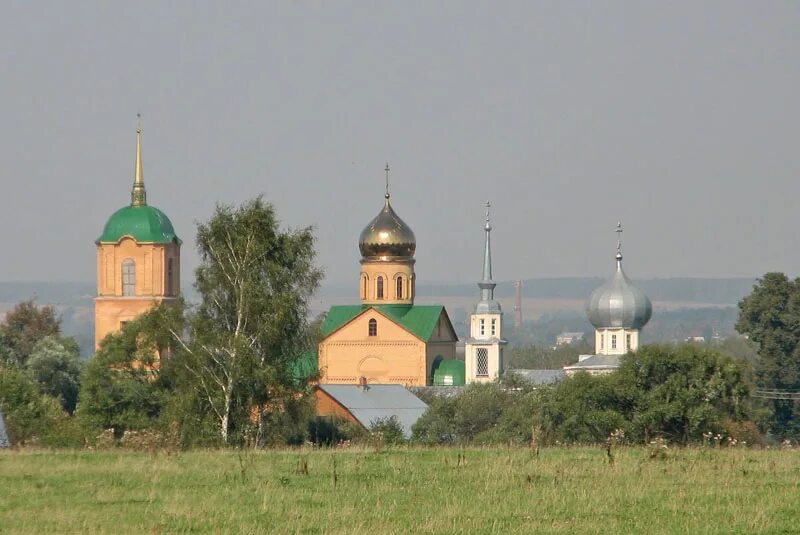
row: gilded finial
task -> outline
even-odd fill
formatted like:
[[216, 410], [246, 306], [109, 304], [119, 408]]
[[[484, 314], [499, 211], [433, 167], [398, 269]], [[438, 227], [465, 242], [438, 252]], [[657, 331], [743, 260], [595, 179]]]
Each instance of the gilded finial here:
[[137, 112], [137, 143], [135, 165], [135, 173], [134, 182], [131, 194], [131, 206], [141, 206], [146, 205], [146, 194], [143, 177], [143, 168], [141, 144], [142, 127], [141, 126], [141, 114]]
[[386, 178], [385, 187], [385, 199], [389, 199], [390, 198], [389, 187], [389, 174], [390, 168], [388, 163], [387, 161], [385, 168], [385, 180]]

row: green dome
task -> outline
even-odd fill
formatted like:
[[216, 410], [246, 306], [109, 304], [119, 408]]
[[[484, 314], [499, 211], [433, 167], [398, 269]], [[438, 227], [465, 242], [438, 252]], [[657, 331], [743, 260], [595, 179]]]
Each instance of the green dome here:
[[97, 239], [96, 243], [116, 243], [124, 237], [130, 237], [140, 243], [159, 243], [163, 244], [174, 242], [180, 244], [181, 240], [177, 236], [169, 219], [163, 212], [156, 208], [148, 205], [127, 206], [118, 210], [108, 219], [101, 236]]
[[461, 386], [465, 385], [465, 363], [462, 361], [447, 359], [439, 362], [438, 367], [434, 370], [433, 381], [433, 386]]

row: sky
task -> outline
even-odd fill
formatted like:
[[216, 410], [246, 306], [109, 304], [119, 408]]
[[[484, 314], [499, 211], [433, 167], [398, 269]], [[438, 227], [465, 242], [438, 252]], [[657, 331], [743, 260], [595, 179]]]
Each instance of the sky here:
[[129, 203], [134, 169], [136, 113], [142, 113], [144, 168], [149, 203], [167, 212], [181, 238], [184, 281], [199, 263], [194, 248], [195, 224], [211, 217], [216, 203], [237, 204], [263, 193], [287, 228], [315, 227], [318, 257], [328, 284], [357, 284], [359, 232], [382, 208], [385, 164], [390, 163], [393, 208], [416, 232], [416, 271], [420, 283], [474, 281], [482, 268], [484, 202], [492, 200], [494, 279], [607, 275], [613, 270], [617, 221], [622, 220], [626, 272], [632, 277], [749, 277], [777, 270], [797, 275], [800, 257], [796, 230], [800, 224], [800, 4], [793, 2], [682, 1], [670, 2], [426, 2], [5, 2], [0, 23], [0, 150], [2, 281], [92, 281], [95, 276], [95, 241], [110, 213]]

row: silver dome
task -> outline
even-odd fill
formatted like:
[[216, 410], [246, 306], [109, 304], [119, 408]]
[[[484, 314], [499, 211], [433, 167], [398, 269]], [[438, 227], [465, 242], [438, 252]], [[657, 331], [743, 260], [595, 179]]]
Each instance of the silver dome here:
[[587, 317], [596, 329], [610, 328], [641, 329], [650, 319], [652, 315], [652, 304], [648, 297], [628, 279], [621, 266], [622, 255], [617, 254], [617, 268], [612, 278], [593, 292], [588, 300], [586, 310]]

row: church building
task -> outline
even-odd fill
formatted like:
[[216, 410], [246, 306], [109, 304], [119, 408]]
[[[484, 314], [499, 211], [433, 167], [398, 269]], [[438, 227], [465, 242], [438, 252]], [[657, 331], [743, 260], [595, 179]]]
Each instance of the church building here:
[[360, 261], [359, 290], [361, 305], [332, 306], [322, 327], [323, 340], [319, 343], [318, 364], [321, 384], [396, 384], [408, 386], [424, 386], [432, 384], [434, 372], [444, 362], [454, 360], [457, 337], [443, 305], [414, 305], [416, 285], [415, 260], [416, 239], [412, 230], [395, 212], [390, 202], [387, 165], [386, 170], [386, 190], [383, 208], [361, 233], [359, 241]]
[[95, 342], [97, 347], [108, 334], [119, 331], [124, 324], [161, 302], [173, 300], [180, 295], [180, 251], [181, 241], [176, 234], [168, 217], [160, 210], [147, 204], [143, 173], [141, 138], [141, 128], [138, 128], [134, 178], [130, 205], [117, 210], [108, 220], [100, 237], [96, 240], [97, 252], [97, 296], [95, 300]]
[[502, 339], [502, 321], [503, 315], [500, 304], [494, 298], [494, 291], [496, 284], [492, 278], [491, 247], [490, 243], [491, 227], [489, 212], [490, 202], [486, 202], [485, 243], [482, 280], [478, 283], [481, 294], [481, 300], [476, 304], [474, 313], [470, 316], [470, 337], [466, 340], [465, 349], [465, 374], [467, 383], [482, 382], [492, 382], [503, 375], [503, 351], [506, 341]]
[[610, 279], [591, 294], [587, 304], [586, 313], [590, 322], [595, 328], [595, 355], [582, 356], [577, 364], [563, 367], [568, 376], [580, 371], [586, 371], [593, 374], [610, 373], [618, 368], [620, 357], [639, 348], [639, 331], [648, 323], [652, 315], [652, 305], [647, 295], [630, 281], [623, 270], [622, 265], [621, 241], [622, 225], [618, 222], [616, 231], [618, 236], [616, 259], [616, 270]]

